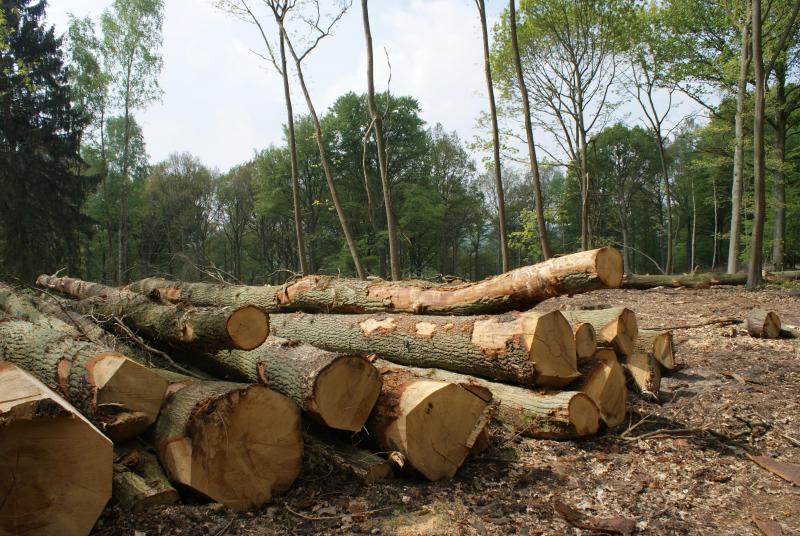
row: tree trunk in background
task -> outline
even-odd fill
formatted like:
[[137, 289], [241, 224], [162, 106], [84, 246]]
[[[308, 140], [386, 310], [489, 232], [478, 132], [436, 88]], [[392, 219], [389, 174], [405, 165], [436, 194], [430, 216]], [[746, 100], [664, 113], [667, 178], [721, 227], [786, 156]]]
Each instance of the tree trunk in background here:
[[[589, 190], [588, 155], [588, 151], [586, 137], [586, 133], [583, 127], [581, 114], [579, 129], [580, 157], [581, 191], [582, 195], [581, 204], [581, 248], [585, 251], [590, 249], [592, 244], [589, 216], [589, 199], [590, 195]], [[579, 101], [582, 107], [582, 100]]]
[[694, 179], [692, 176], [691, 183], [692, 213], [691, 242], [690, 264], [689, 269], [690, 272], [694, 272], [695, 266], [696, 243], [697, 229], [697, 212], [695, 191], [694, 184]]
[[731, 195], [732, 201], [731, 223], [727, 269], [727, 273], [732, 274], [737, 272], [738, 266], [738, 258], [740, 243], [742, 189], [743, 184], [744, 134], [744, 116], [748, 74], [751, 57], [749, 51], [749, 24], [746, 20], [742, 25], [741, 32], [742, 39], [740, 57], [740, 67], [737, 92], [737, 107], [735, 125], [734, 175]]
[[665, 153], [664, 140], [661, 135], [659, 122], [658, 126], [660, 130], [656, 133], [657, 137], [660, 165], [661, 165], [665, 191], [666, 210], [667, 222], [667, 256], [665, 264], [665, 269], [667, 274], [671, 274], [673, 270], [673, 223], [672, 214], [671, 193], [668, 169]]
[[786, 142], [787, 125], [786, 102], [786, 65], [780, 61], [775, 67], [776, 81], [775, 140], [775, 148], [778, 154], [778, 166], [774, 175], [774, 200], [775, 204], [774, 215], [774, 230], [772, 259], [774, 271], [781, 271], [784, 267], [784, 253], [786, 218], [785, 182]]
[[765, 99], [765, 85], [764, 66], [762, 53], [761, 8], [760, 0], [753, 0], [752, 19], [752, 40], [754, 71], [754, 78], [756, 86], [755, 99], [754, 128], [753, 138], [754, 142], [754, 217], [748, 268], [748, 286], [759, 285], [762, 281], [762, 254], [765, 207], [765, 180], [764, 143]]
[[498, 206], [499, 234], [502, 271], [505, 272], [509, 270], [509, 262], [506, 229], [506, 222], [505, 203], [500, 160], [500, 147], [498, 123], [491, 70], [488, 33], [484, 0], [475, 0], [477, 5], [480, 17], [483, 43], [484, 65], [492, 126], [493, 148], [494, 175]]
[[544, 215], [540, 175], [532, 127], [528, 91], [524, 80], [516, 28], [516, 15], [515, 0], [509, 0], [509, 22], [510, 36], [517, 81], [522, 100], [523, 114], [531, 173], [535, 200], [535, 207], [540, 246], [545, 260], [549, 259], [552, 255], [549, 243]]

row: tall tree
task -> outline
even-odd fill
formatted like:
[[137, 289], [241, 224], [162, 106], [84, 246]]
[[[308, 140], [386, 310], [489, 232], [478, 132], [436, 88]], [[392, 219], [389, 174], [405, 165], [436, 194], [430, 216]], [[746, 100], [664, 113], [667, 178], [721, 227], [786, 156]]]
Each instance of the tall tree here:
[[509, 28], [515, 72], [521, 100], [530, 168], [534, 194], [536, 220], [539, 239], [542, 254], [545, 260], [549, 259], [552, 255], [549, 243], [544, 215], [543, 201], [540, 175], [532, 126], [530, 105], [528, 92], [524, 77], [521, 60], [517, 35], [517, 21], [515, 0], [509, 0]]
[[102, 14], [101, 23], [104, 40], [103, 45], [112, 82], [115, 101], [121, 112], [124, 123], [120, 210], [117, 238], [117, 261], [116, 282], [121, 283], [126, 280], [129, 231], [128, 198], [129, 186], [131, 125], [134, 112], [160, 97], [161, 93], [157, 80], [163, 65], [161, 54], [164, 0], [114, 0], [113, 5]]
[[479, 13], [483, 45], [484, 67], [492, 130], [493, 170], [498, 207], [498, 220], [500, 251], [503, 273], [509, 270], [508, 248], [506, 232], [506, 210], [500, 159], [500, 146], [498, 122], [491, 68], [489, 43], [485, 5], [484, 0], [475, 0]]

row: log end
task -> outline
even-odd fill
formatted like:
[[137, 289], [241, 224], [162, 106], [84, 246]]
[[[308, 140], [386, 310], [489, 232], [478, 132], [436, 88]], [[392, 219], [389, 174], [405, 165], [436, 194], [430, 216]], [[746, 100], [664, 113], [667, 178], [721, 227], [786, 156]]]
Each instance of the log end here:
[[673, 336], [671, 331], [670, 331], [660, 333], [653, 338], [652, 347], [653, 356], [663, 367], [669, 370], [675, 369], [676, 365], [674, 353]]
[[649, 394], [657, 398], [660, 392], [661, 372], [661, 366], [652, 354], [642, 353], [636, 353], [627, 357], [625, 361], [625, 367], [632, 380], [637, 392], [645, 394]]
[[780, 318], [775, 312], [755, 309], [749, 313], [746, 322], [748, 332], [752, 337], [774, 339], [780, 337], [781, 323]]
[[578, 437], [583, 437], [592, 436], [596, 434], [599, 428], [600, 418], [600, 411], [597, 405], [589, 396], [584, 393], [577, 393], [570, 399], [568, 407], [569, 420]]
[[315, 415], [321, 423], [331, 428], [356, 432], [363, 427], [381, 391], [382, 379], [377, 369], [363, 357], [350, 355], [337, 358], [319, 374], [314, 389]]
[[579, 322], [572, 325], [576, 349], [577, 360], [581, 360], [588, 359], [594, 355], [597, 349], [597, 341], [595, 329], [589, 322]]
[[269, 333], [269, 321], [268, 316], [261, 308], [251, 305], [238, 308], [231, 313], [228, 319], [226, 328], [232, 342], [237, 349], [246, 350], [251, 350], [261, 345], [266, 339]]
[[617, 249], [610, 247], [604, 247], [597, 250], [595, 265], [598, 278], [602, 284], [609, 288], [618, 288], [621, 286], [624, 273], [622, 256]]
[[617, 317], [611, 322], [602, 328], [598, 335], [598, 340], [610, 343], [618, 354], [625, 355], [630, 355], [634, 352], [638, 333], [638, 324], [636, 316], [634, 312], [627, 308], [622, 308]]
[[613, 351], [609, 349], [599, 349], [595, 356], [593, 364], [585, 376], [581, 390], [594, 400], [600, 411], [600, 416], [609, 428], [613, 428], [623, 423], [626, 415], [627, 389], [624, 371]]
[[522, 329], [529, 358], [534, 364], [536, 372], [536, 384], [543, 387], [558, 388], [563, 387], [578, 377], [575, 341], [571, 327], [569, 323], [560, 311], [552, 311], [547, 313], [527, 312], [522, 314]]

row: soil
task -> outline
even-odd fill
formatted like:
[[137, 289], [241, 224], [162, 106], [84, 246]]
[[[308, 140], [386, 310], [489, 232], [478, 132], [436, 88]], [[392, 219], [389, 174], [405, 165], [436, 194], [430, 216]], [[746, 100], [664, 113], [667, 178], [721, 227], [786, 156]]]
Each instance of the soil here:
[[[689, 534], [738, 535], [761, 534], [753, 518], [777, 522], [785, 534], [800, 534], [800, 488], [753, 463], [746, 453], [766, 455], [791, 463], [800, 464], [800, 339], [763, 340], [751, 338], [741, 325], [711, 325], [674, 331], [677, 358], [682, 368], [664, 378], [658, 402], [629, 397], [629, 417], [625, 425], [588, 440], [556, 441], [521, 438], [495, 422], [491, 428], [492, 447], [468, 461], [452, 481], [429, 483], [407, 474], [368, 487], [331, 467], [308, 466], [289, 492], [258, 511], [235, 514], [216, 504], [184, 504], [131, 513], [109, 505], [94, 530], [97, 535], [137, 534], [156, 535], [390, 534], [397, 535], [460, 534], [598, 534], [567, 523], [563, 504], [585, 516], [595, 526], [604, 521], [620, 529], [620, 517], [635, 522], [635, 533], [660, 535]], [[640, 327], [649, 328], [695, 325], [719, 318], [743, 318], [753, 306], [776, 311], [784, 323], [800, 327], [800, 293], [796, 287], [772, 287], [754, 292], [740, 287], [719, 287], [706, 290], [663, 289], [602, 291], [545, 301], [535, 309], [623, 306], [636, 310]]]

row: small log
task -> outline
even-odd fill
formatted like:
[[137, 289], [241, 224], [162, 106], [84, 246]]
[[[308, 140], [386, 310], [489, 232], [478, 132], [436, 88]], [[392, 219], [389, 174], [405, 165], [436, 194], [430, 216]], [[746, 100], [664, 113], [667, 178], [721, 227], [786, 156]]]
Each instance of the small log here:
[[429, 369], [401, 366], [382, 360], [376, 360], [376, 366], [383, 369], [405, 370], [419, 377], [455, 383], [465, 386], [476, 385], [489, 390], [499, 404], [495, 418], [525, 436], [537, 438], [562, 439], [591, 436], [597, 433], [600, 419], [599, 410], [595, 402], [585, 393], [572, 391], [550, 392], [537, 392], [526, 388], [493, 382], [470, 376], [437, 369]]
[[633, 354], [639, 353], [650, 354], [667, 370], [673, 370], [678, 366], [675, 360], [672, 331], [644, 330], [638, 332]]
[[74, 340], [73, 335], [20, 320], [0, 321], [0, 359], [13, 363], [29, 372], [68, 400], [114, 441], [126, 441], [139, 435], [155, 422], [168, 383], [149, 369], [106, 347], [88, 341]]
[[544, 313], [531, 311], [523, 313], [516, 312], [493, 316], [463, 317], [388, 314], [368, 315], [339, 315], [298, 313], [273, 315], [273, 333], [281, 337], [300, 340], [326, 350], [348, 353], [374, 354], [400, 364], [431, 368], [440, 368], [503, 381], [557, 388], [566, 385], [578, 376], [573, 335], [569, 325], [559, 311]]
[[109, 318], [118, 317], [131, 328], [152, 339], [177, 348], [200, 348], [205, 351], [223, 349], [238, 349], [249, 350], [257, 347], [264, 342], [269, 331], [269, 323], [267, 315], [257, 307], [249, 305], [233, 307], [213, 308], [178, 307], [174, 305], [157, 303], [142, 295], [131, 291], [65, 277], [54, 277], [43, 275], [37, 279], [37, 285], [55, 290], [80, 300], [77, 306], [81, 313]]
[[177, 491], [170, 483], [155, 455], [147, 451], [144, 445], [133, 443], [114, 445], [114, 457], [113, 496], [122, 507], [128, 510], [139, 511], [155, 505], [168, 505], [176, 503], [179, 498]]
[[300, 342], [270, 337], [259, 348], [249, 351], [223, 351], [202, 356], [205, 366], [238, 381], [261, 382], [277, 392], [289, 397], [308, 415], [317, 422], [331, 428], [356, 432], [363, 427], [380, 393], [381, 378], [376, 368], [362, 356], [333, 353]]
[[644, 290], [659, 287], [705, 289], [719, 285], [745, 285], [747, 282], [747, 273], [730, 274], [716, 273], [697, 273], [695, 274], [671, 275], [648, 275], [626, 274], [622, 282], [622, 288], [627, 288]]
[[293, 401], [261, 385], [197, 380], [177, 374], [161, 371], [163, 375], [171, 380], [167, 398], [155, 426], [147, 436], [157, 451], [160, 462], [172, 481], [237, 511], [257, 508], [288, 489], [299, 473], [303, 452], [299, 410]]
[[111, 496], [112, 488], [112, 443], [74, 408], [39, 380], [10, 363], [0, 362], [0, 497], [0, 534], [20, 536], [88, 535]]
[[577, 359], [580, 361], [590, 358], [594, 355], [597, 349], [597, 339], [595, 330], [592, 324], [587, 322], [575, 322], [571, 324], [575, 342]]
[[576, 294], [602, 288], [618, 288], [622, 279], [622, 257], [616, 249], [602, 248], [558, 257], [535, 265], [519, 268], [484, 281], [454, 285], [439, 285], [421, 281], [386, 282], [364, 281], [323, 276], [309, 276], [286, 285], [261, 287], [207, 283], [186, 283], [150, 278], [131, 284], [128, 288], [144, 293], [154, 293], [162, 299], [201, 306], [221, 306], [253, 303], [269, 312], [294, 311], [338, 313], [360, 313], [401, 312], [419, 314], [471, 315], [503, 312], [518, 309], [526, 309], [550, 297]]
[[384, 378], [382, 392], [367, 424], [367, 429], [381, 450], [399, 452], [396, 458], [431, 481], [452, 478], [475, 444], [490, 418], [486, 413], [491, 401], [491, 392], [476, 386], [467, 388], [457, 384], [420, 378], [409, 373], [385, 368], [382, 372]]
[[582, 377], [575, 385], [576, 390], [582, 391], [595, 401], [600, 411], [600, 416], [609, 428], [613, 428], [623, 423], [626, 414], [627, 392], [625, 374], [614, 352], [609, 349], [599, 349], [595, 356], [581, 366]]
[[779, 317], [775, 312], [758, 309], [753, 309], [748, 315], [746, 319], [746, 325], [748, 333], [753, 337], [771, 339], [775, 339], [780, 336], [781, 326], [781, 322]]
[[312, 432], [307, 432], [303, 435], [306, 458], [310, 464], [328, 466], [338, 470], [343, 470], [365, 484], [369, 485], [392, 477], [393, 473], [392, 467], [386, 459], [358, 447], [330, 437], [321, 438]]
[[595, 330], [598, 345], [611, 346], [618, 354], [629, 355], [634, 351], [634, 347], [638, 332], [638, 326], [635, 313], [629, 309], [620, 307], [606, 309], [588, 310], [567, 310], [562, 312], [569, 322], [586, 322], [592, 324]]
[[659, 395], [662, 372], [660, 363], [655, 359], [652, 353], [642, 353], [636, 352], [632, 355], [619, 358], [622, 364], [637, 392], [646, 396], [649, 396], [657, 400]]

